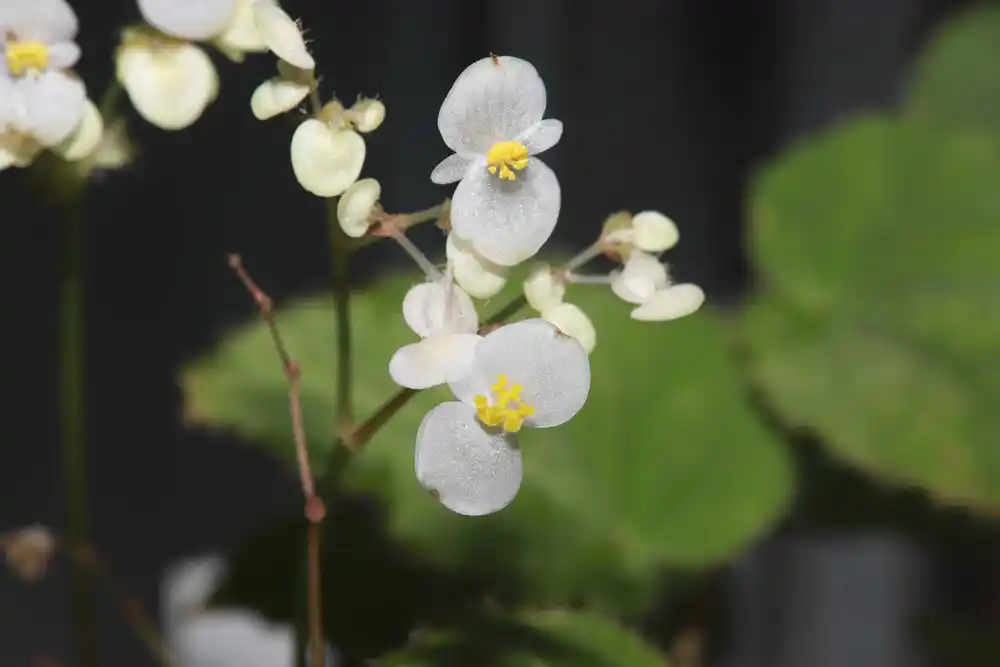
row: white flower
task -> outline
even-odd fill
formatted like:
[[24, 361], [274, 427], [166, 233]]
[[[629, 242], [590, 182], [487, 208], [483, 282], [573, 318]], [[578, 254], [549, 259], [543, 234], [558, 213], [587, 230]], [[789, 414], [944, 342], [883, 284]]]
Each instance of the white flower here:
[[84, 159], [96, 150], [100, 144], [104, 133], [104, 124], [100, 112], [91, 100], [86, 99], [83, 116], [73, 133], [62, 142], [51, 150], [67, 161], [76, 161]]
[[216, 46], [230, 55], [234, 59], [239, 60], [243, 52], [259, 52], [268, 50], [263, 37], [257, 27], [255, 14], [253, 10], [254, 0], [236, 0], [236, 5], [228, 26], [223, 33], [215, 39]]
[[68, 71], [80, 57], [80, 50], [74, 41], [78, 26], [76, 17], [69, 5], [62, 0], [0, 0], [0, 47], [4, 56], [0, 65], [0, 167], [13, 165], [24, 166], [44, 147], [53, 147], [70, 137], [81, 121], [85, 112], [86, 94], [83, 83]]
[[341, 194], [357, 180], [364, 163], [366, 148], [363, 138], [353, 130], [336, 128], [318, 119], [307, 119], [296, 129], [291, 142], [291, 162], [296, 177], [304, 189], [320, 197], [333, 197]]
[[255, 90], [251, 98], [251, 111], [258, 120], [265, 120], [298, 107], [309, 94], [314, 84], [311, 72], [301, 70], [290, 65], [282, 60], [278, 60], [278, 67], [279, 75], [263, 82]]
[[487, 299], [500, 292], [506, 284], [508, 268], [494, 263], [477, 253], [470, 244], [462, 240], [453, 232], [448, 234], [446, 245], [446, 256], [449, 263], [453, 268], [455, 280], [470, 296], [480, 299]]
[[309, 52], [299, 25], [273, 0], [256, 0], [253, 4], [253, 13], [258, 32], [269, 50], [282, 60], [302, 70], [314, 70], [315, 61]]
[[409, 290], [403, 301], [403, 314], [406, 322], [414, 332], [422, 338], [420, 342], [404, 346], [395, 353], [389, 363], [389, 374], [398, 385], [414, 389], [421, 389], [460, 380], [468, 374], [474, 349], [481, 339], [477, 334], [478, 319], [474, 305], [468, 295], [453, 283], [450, 272], [441, 279], [417, 285]]
[[632, 251], [621, 270], [611, 273], [611, 287], [615, 294], [625, 301], [639, 305], [631, 313], [632, 319], [643, 321], [663, 321], [676, 319], [690, 314], [699, 309], [704, 302], [705, 296], [702, 290], [694, 284], [672, 284], [666, 268], [660, 261], [651, 255], [640, 251]]
[[450, 385], [461, 402], [447, 402], [436, 407], [425, 416], [417, 433], [415, 470], [418, 481], [452, 511], [467, 515], [484, 515], [500, 510], [512, 501], [520, 485], [523, 468], [515, 434], [524, 426], [543, 428], [560, 425], [573, 417], [585, 403], [590, 388], [590, 370], [587, 354], [579, 344], [545, 320], [531, 319], [505, 326], [485, 336], [475, 348], [467, 377]]
[[618, 213], [610, 216], [605, 223], [603, 237], [605, 241], [624, 245], [628, 248], [650, 253], [663, 252], [675, 246], [679, 240], [679, 231], [675, 223], [662, 213], [655, 211], [643, 211], [632, 216], [627, 213]]
[[347, 236], [357, 238], [364, 236], [370, 226], [369, 221], [370, 216], [381, 194], [381, 185], [375, 178], [364, 178], [351, 185], [340, 198], [337, 204], [337, 211], [338, 221]]
[[361, 98], [351, 108], [346, 111], [347, 118], [355, 127], [359, 132], [366, 133], [372, 132], [380, 126], [384, 120], [386, 113], [386, 109], [384, 103], [376, 99]]
[[435, 167], [431, 180], [442, 185], [461, 180], [452, 199], [451, 219], [454, 232], [471, 244], [480, 255], [499, 265], [510, 266], [521, 262], [536, 254], [552, 233], [558, 216], [561, 200], [559, 183], [551, 169], [535, 156], [555, 145], [562, 134], [562, 122], [552, 119], [542, 120], [546, 104], [546, 88], [532, 65], [518, 57], [488, 57], [471, 65], [458, 77], [443, 103], [439, 113], [438, 126], [445, 144], [456, 152]]
[[576, 339], [589, 355], [596, 345], [596, 330], [590, 318], [576, 305], [564, 302], [566, 287], [564, 282], [552, 268], [546, 265], [532, 272], [524, 283], [524, 293], [529, 306], [540, 313], [542, 318], [552, 323], [564, 333]]
[[566, 290], [563, 281], [557, 279], [550, 266], [545, 265], [533, 271], [524, 282], [524, 293], [530, 307], [540, 312], [558, 305], [562, 303]]
[[203, 41], [221, 35], [232, 23], [237, 11], [237, 0], [137, 0], [140, 12], [147, 23], [163, 33], [183, 40]]

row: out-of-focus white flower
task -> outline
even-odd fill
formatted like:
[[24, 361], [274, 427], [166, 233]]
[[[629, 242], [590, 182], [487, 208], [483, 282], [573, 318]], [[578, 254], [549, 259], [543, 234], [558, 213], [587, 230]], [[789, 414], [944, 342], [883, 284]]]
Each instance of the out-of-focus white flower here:
[[260, 120], [265, 120], [294, 109], [299, 106], [309, 94], [314, 84], [312, 72], [298, 69], [279, 59], [278, 64], [279, 75], [263, 82], [255, 90], [251, 98], [251, 108], [255, 117]]
[[546, 265], [540, 267], [531, 273], [524, 283], [524, 293], [530, 307], [539, 312], [542, 318], [553, 324], [564, 333], [576, 339], [589, 355], [596, 345], [596, 331], [592, 322], [585, 312], [576, 305], [564, 302], [566, 288], [564, 280], [550, 267]]
[[377, 99], [363, 98], [357, 101], [352, 107], [345, 112], [348, 119], [359, 132], [366, 133], [372, 132], [380, 126], [385, 119], [386, 111], [384, 103]]
[[627, 213], [618, 213], [609, 217], [604, 226], [603, 240], [624, 246], [628, 250], [633, 249], [649, 253], [656, 253], [669, 250], [679, 242], [679, 232], [675, 223], [662, 213], [655, 211], [643, 211], [632, 216]]
[[625, 301], [639, 306], [631, 312], [632, 319], [643, 321], [664, 321], [676, 319], [691, 314], [700, 308], [705, 299], [704, 291], [694, 284], [672, 284], [665, 265], [651, 255], [640, 251], [632, 251], [622, 269], [613, 273], [611, 277], [611, 287], [615, 294]]
[[85, 103], [85, 109], [81, 120], [74, 132], [61, 143], [51, 149], [65, 160], [72, 161], [81, 160], [88, 156], [98, 148], [104, 133], [104, 124], [100, 112], [91, 100], [87, 99]]
[[291, 158], [294, 174], [304, 189], [320, 197], [338, 196], [357, 180], [364, 163], [366, 148], [363, 138], [353, 130], [336, 128], [318, 119], [307, 119], [296, 129], [291, 142]]
[[137, 0], [140, 12], [147, 23], [163, 33], [183, 40], [204, 41], [220, 35], [232, 24], [237, 8], [237, 0]]
[[302, 70], [314, 70], [315, 61], [309, 52], [300, 27], [274, 0], [256, 0], [253, 4], [253, 15], [258, 32], [269, 50], [282, 60]]
[[55, 146], [66, 140], [78, 127], [85, 113], [86, 95], [84, 84], [69, 70], [80, 57], [80, 50], [74, 40], [78, 27], [76, 16], [65, 0], [1, 0], [0, 5], [0, 47], [4, 56], [0, 64], [0, 168], [11, 166], [27, 166], [42, 148]]
[[461, 240], [454, 232], [448, 234], [446, 245], [446, 256], [449, 263], [453, 268], [455, 280], [470, 296], [480, 299], [487, 299], [500, 292], [506, 284], [508, 268], [494, 263], [477, 253], [471, 244]]
[[389, 362], [389, 372], [394, 381], [401, 386], [417, 390], [460, 380], [468, 374], [474, 349], [481, 339], [477, 333], [478, 319], [474, 305], [468, 295], [454, 284], [450, 272], [441, 279], [417, 285], [409, 290], [403, 301], [403, 314], [406, 322], [414, 332], [422, 338], [420, 342], [404, 346], [395, 353]]
[[235, 7], [227, 28], [213, 42], [233, 59], [238, 61], [242, 59], [242, 54], [248, 52], [262, 52], [268, 49], [263, 37], [257, 27], [253, 6], [254, 0], [236, 0]]
[[546, 104], [545, 85], [531, 64], [518, 58], [503, 56], [485, 58], [471, 65], [459, 76], [443, 103], [439, 113], [438, 126], [445, 144], [456, 152], [436, 167], [431, 176], [433, 182], [443, 184], [460, 181], [453, 195], [451, 217], [454, 232], [471, 244], [480, 255], [499, 265], [510, 266], [521, 262], [536, 254], [552, 233], [559, 213], [561, 198], [559, 183], [551, 169], [535, 156], [555, 145], [561, 136], [562, 122], [552, 119], [542, 120]]
[[146, 29], [133, 27], [124, 30], [121, 43], [116, 51], [116, 75], [140, 116], [152, 124], [166, 130], [180, 130], [194, 123], [218, 94], [219, 82], [216, 70], [208, 55], [197, 45], [158, 34]]
[[459, 401], [443, 403], [427, 413], [418, 431], [415, 455], [415, 470], [418, 481], [452, 511], [467, 515], [482, 515], [498, 511], [511, 502], [517, 493], [522, 477], [521, 459], [515, 435], [524, 426], [543, 428], [560, 425], [572, 418], [584, 405], [590, 388], [590, 370], [587, 355], [579, 343], [545, 320], [530, 319], [502, 327], [487, 335], [476, 345], [467, 377], [450, 385]]
[[351, 185], [340, 198], [337, 205], [338, 222], [348, 237], [357, 238], [364, 236], [370, 226], [369, 221], [370, 216], [379, 199], [381, 192], [381, 185], [375, 178], [364, 178]]

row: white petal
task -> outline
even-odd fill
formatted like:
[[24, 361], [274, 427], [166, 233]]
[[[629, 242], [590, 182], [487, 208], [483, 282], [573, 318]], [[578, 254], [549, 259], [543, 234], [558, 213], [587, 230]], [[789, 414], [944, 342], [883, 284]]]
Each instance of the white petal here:
[[10, 167], [24, 168], [30, 165], [41, 151], [43, 147], [32, 139], [10, 134], [12, 135], [0, 135], [0, 171]]
[[500, 141], [512, 140], [542, 119], [546, 104], [546, 92], [544, 84], [533, 66], [524, 60], [507, 56], [485, 58], [469, 66], [458, 78], [446, 97], [439, 112], [438, 126], [445, 144], [457, 153], [467, 156], [484, 155], [492, 145]]
[[635, 215], [632, 220], [633, 234], [633, 243], [636, 248], [643, 251], [655, 253], [667, 250], [675, 246], [679, 239], [679, 232], [674, 222], [666, 216], [656, 211], [643, 211]]
[[596, 330], [590, 318], [576, 305], [569, 303], [561, 303], [542, 312], [542, 317], [553, 324], [564, 333], [576, 339], [588, 354], [593, 351], [596, 344]]
[[220, 34], [231, 24], [236, 8], [236, 0], [138, 0], [138, 6], [143, 17], [149, 24], [163, 32], [186, 40], [206, 40]]
[[202, 49], [192, 44], [180, 42], [152, 41], [147, 39], [128, 42], [117, 51], [117, 77], [127, 92], [134, 107], [145, 120], [165, 130], [180, 130], [194, 123], [218, 94], [218, 75], [210, 59]]
[[486, 515], [501, 510], [513, 500], [519, 489], [523, 473], [521, 455], [514, 437], [487, 432], [479, 422], [473, 409], [460, 402], [447, 402], [437, 406], [425, 416], [418, 430], [415, 453], [415, 472], [420, 485], [433, 493], [444, 506], [457, 513], [470, 516]]
[[649, 298], [658, 290], [665, 288], [668, 284], [669, 280], [666, 268], [659, 260], [648, 254], [634, 250], [629, 255], [622, 270], [612, 273], [611, 287], [615, 294], [624, 301], [636, 304], [640, 304]]
[[[475, 333], [478, 328], [478, 317], [473, 303], [467, 294], [459, 287], [453, 284], [449, 285], [447, 277], [437, 282], [425, 282], [412, 287], [404, 297], [403, 306], [404, 319], [409, 327], [423, 339], [439, 333]], [[448, 301], [449, 292], [451, 297], [450, 305]]]
[[191, 610], [206, 604], [222, 582], [227, 572], [227, 565], [221, 556], [207, 556], [189, 559], [173, 564], [164, 574], [161, 586], [161, 599], [163, 603], [163, 617], [170, 621], [178, 620], [189, 614]]
[[24, 132], [33, 136], [44, 146], [53, 146], [65, 140], [75, 129], [83, 117], [86, 101], [86, 92], [83, 84], [79, 79], [61, 72], [48, 71], [37, 77], [25, 77], [15, 82], [15, 92], [23, 106], [19, 125]]
[[375, 178], [364, 178], [351, 185], [340, 198], [337, 205], [337, 213], [340, 226], [349, 237], [358, 238], [365, 235], [370, 225], [369, 217], [381, 194], [381, 185]]
[[294, 634], [289, 626], [272, 625], [256, 611], [237, 609], [212, 609], [191, 615], [176, 626], [167, 636], [168, 645], [178, 664], [195, 667], [288, 667], [294, 664]]
[[551, 268], [545, 265], [532, 272], [524, 283], [524, 292], [530, 307], [539, 312], [554, 308], [562, 303], [566, 290], [565, 286], [562, 281], [556, 279]]
[[447, 238], [446, 247], [446, 257], [453, 270], [456, 283], [467, 293], [474, 298], [483, 299], [489, 298], [500, 292], [506, 284], [508, 269], [484, 258], [475, 251], [470, 244], [461, 240], [456, 234], [450, 233]]
[[401, 347], [392, 357], [389, 364], [389, 373], [394, 381], [401, 386], [413, 389], [423, 389], [452, 382], [457, 382], [468, 376], [475, 347], [482, 338], [476, 334], [459, 334], [443, 333], [429, 337], [417, 343]]
[[385, 119], [386, 111], [384, 103], [376, 99], [360, 99], [346, 112], [347, 116], [359, 132], [366, 133], [372, 132], [380, 126]]
[[130, 163], [135, 157], [136, 149], [128, 133], [128, 126], [125, 117], [120, 117], [109, 125], [105, 126], [99, 143], [93, 156], [94, 167], [98, 169], [119, 169]]
[[71, 161], [81, 160], [91, 154], [100, 144], [104, 129], [104, 123], [99, 111], [92, 101], [87, 98], [83, 116], [73, 133], [65, 140], [52, 149], [66, 160]]
[[340, 195], [357, 179], [363, 166], [366, 152], [365, 141], [353, 130], [333, 130], [317, 119], [308, 119], [299, 125], [293, 136], [291, 144], [291, 159], [294, 172], [301, 185], [308, 191], [318, 196], [329, 197]]
[[80, 48], [76, 43], [67, 41], [54, 44], [49, 48], [49, 58], [48, 69], [60, 70], [72, 68], [80, 58], [81, 52]]
[[548, 321], [541, 319], [530, 319], [504, 326], [485, 336], [476, 348], [470, 375], [474, 394], [489, 395], [489, 388], [503, 374], [511, 384], [520, 384], [523, 388], [521, 399], [535, 408], [535, 415], [526, 420], [527, 425], [538, 427], [556, 426], [569, 420], [582, 408], [589, 393], [590, 381], [590, 368], [586, 351], [577, 340], [561, 332]]
[[311, 86], [280, 77], [275, 77], [260, 84], [255, 90], [251, 98], [251, 109], [254, 116], [260, 120], [265, 120], [294, 109], [307, 97]]
[[552, 234], [560, 211], [561, 195], [558, 180], [550, 168], [537, 158], [530, 158], [530, 163], [525, 169], [518, 171], [515, 180], [503, 180], [488, 172], [485, 165], [470, 169], [456, 189], [452, 202], [451, 217], [453, 230], [461, 237], [468, 240], [480, 255], [500, 265], [509, 266], [522, 262], [537, 253]]
[[524, 132], [517, 139], [526, 146], [530, 154], [534, 155], [543, 152], [556, 145], [560, 140], [563, 130], [563, 125], [561, 121], [554, 119], [546, 119], [540, 121]]
[[299, 26], [274, 0], [256, 0], [253, 5], [254, 14], [256, 25], [261, 36], [269, 49], [278, 57], [301, 69], [311, 70], [315, 68], [315, 61], [309, 53]]
[[3, 32], [10, 31], [19, 41], [40, 41], [49, 45], [74, 39], [78, 29], [78, 23], [72, 8], [63, 0], [1, 0], [0, 5], [0, 26]]
[[234, 11], [229, 24], [225, 31], [218, 38], [219, 44], [223, 47], [242, 52], [258, 52], [267, 50], [267, 46], [257, 27], [253, 7], [254, 0], [236, 0]]
[[432, 172], [431, 177], [432, 182], [439, 184], [447, 184], [461, 180], [465, 175], [471, 166], [472, 162], [456, 153], [446, 158], [436, 166]]
[[681, 318], [698, 310], [705, 301], [704, 292], [697, 286], [693, 284], [678, 284], [656, 292], [647, 300], [631, 312], [631, 319], [642, 321], [666, 321]]

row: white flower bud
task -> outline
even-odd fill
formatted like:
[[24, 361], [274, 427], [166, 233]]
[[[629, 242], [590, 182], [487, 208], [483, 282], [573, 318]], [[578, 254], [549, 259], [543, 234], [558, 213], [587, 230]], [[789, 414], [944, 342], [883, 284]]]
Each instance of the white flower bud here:
[[310, 85], [279, 77], [275, 77], [262, 83], [255, 89], [250, 102], [253, 115], [260, 120], [265, 120], [294, 109], [309, 95]]
[[665, 321], [677, 319], [693, 313], [701, 307], [705, 300], [704, 292], [697, 285], [685, 283], [672, 286], [658, 291], [631, 312], [631, 318], [640, 321]]
[[679, 240], [679, 232], [674, 222], [666, 216], [656, 211], [644, 211], [635, 215], [632, 220], [633, 237], [632, 243], [638, 250], [655, 253], [667, 250], [675, 246]]
[[299, 25], [273, 0], [256, 0], [253, 5], [253, 12], [257, 30], [270, 51], [280, 58], [301, 69], [311, 70], [315, 68], [315, 61], [309, 53]]
[[533, 272], [524, 282], [524, 292], [529, 305], [538, 312], [546, 311], [562, 303], [566, 289], [562, 281], [558, 280], [549, 266], [543, 266]]
[[504, 267], [491, 262], [475, 252], [471, 245], [463, 241], [453, 233], [449, 233], [446, 244], [446, 256], [453, 269], [455, 281], [468, 294], [478, 299], [487, 299], [499, 293], [506, 284], [508, 269]]
[[576, 305], [569, 303], [561, 303], [542, 312], [542, 318], [550, 322], [560, 330], [578, 341], [588, 354], [593, 351], [596, 344], [596, 330], [590, 318]]
[[333, 130], [319, 120], [309, 118], [296, 129], [291, 142], [291, 160], [295, 176], [306, 190], [320, 197], [330, 197], [340, 195], [356, 180], [363, 166], [366, 150], [365, 141], [353, 130]]
[[369, 227], [369, 217], [381, 194], [381, 185], [375, 178], [364, 178], [351, 185], [339, 199], [337, 209], [338, 221], [347, 236], [354, 238], [358, 238], [365, 235]]
[[354, 104], [347, 112], [349, 118], [359, 132], [366, 133], [371, 132], [378, 128], [384, 120], [386, 113], [385, 105], [379, 100], [375, 99], [365, 99], [363, 98]]

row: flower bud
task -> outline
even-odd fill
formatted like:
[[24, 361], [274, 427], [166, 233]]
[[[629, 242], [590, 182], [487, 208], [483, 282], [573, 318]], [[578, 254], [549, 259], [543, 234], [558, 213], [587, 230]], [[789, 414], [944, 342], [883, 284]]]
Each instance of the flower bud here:
[[354, 183], [345, 191], [338, 201], [337, 210], [338, 221], [347, 236], [354, 238], [358, 238], [365, 235], [370, 225], [369, 220], [371, 213], [379, 199], [381, 192], [380, 182], [373, 178], [365, 178]]
[[366, 133], [371, 132], [378, 128], [384, 120], [386, 113], [385, 105], [379, 100], [362, 98], [353, 105], [347, 112], [350, 120], [359, 132]]

